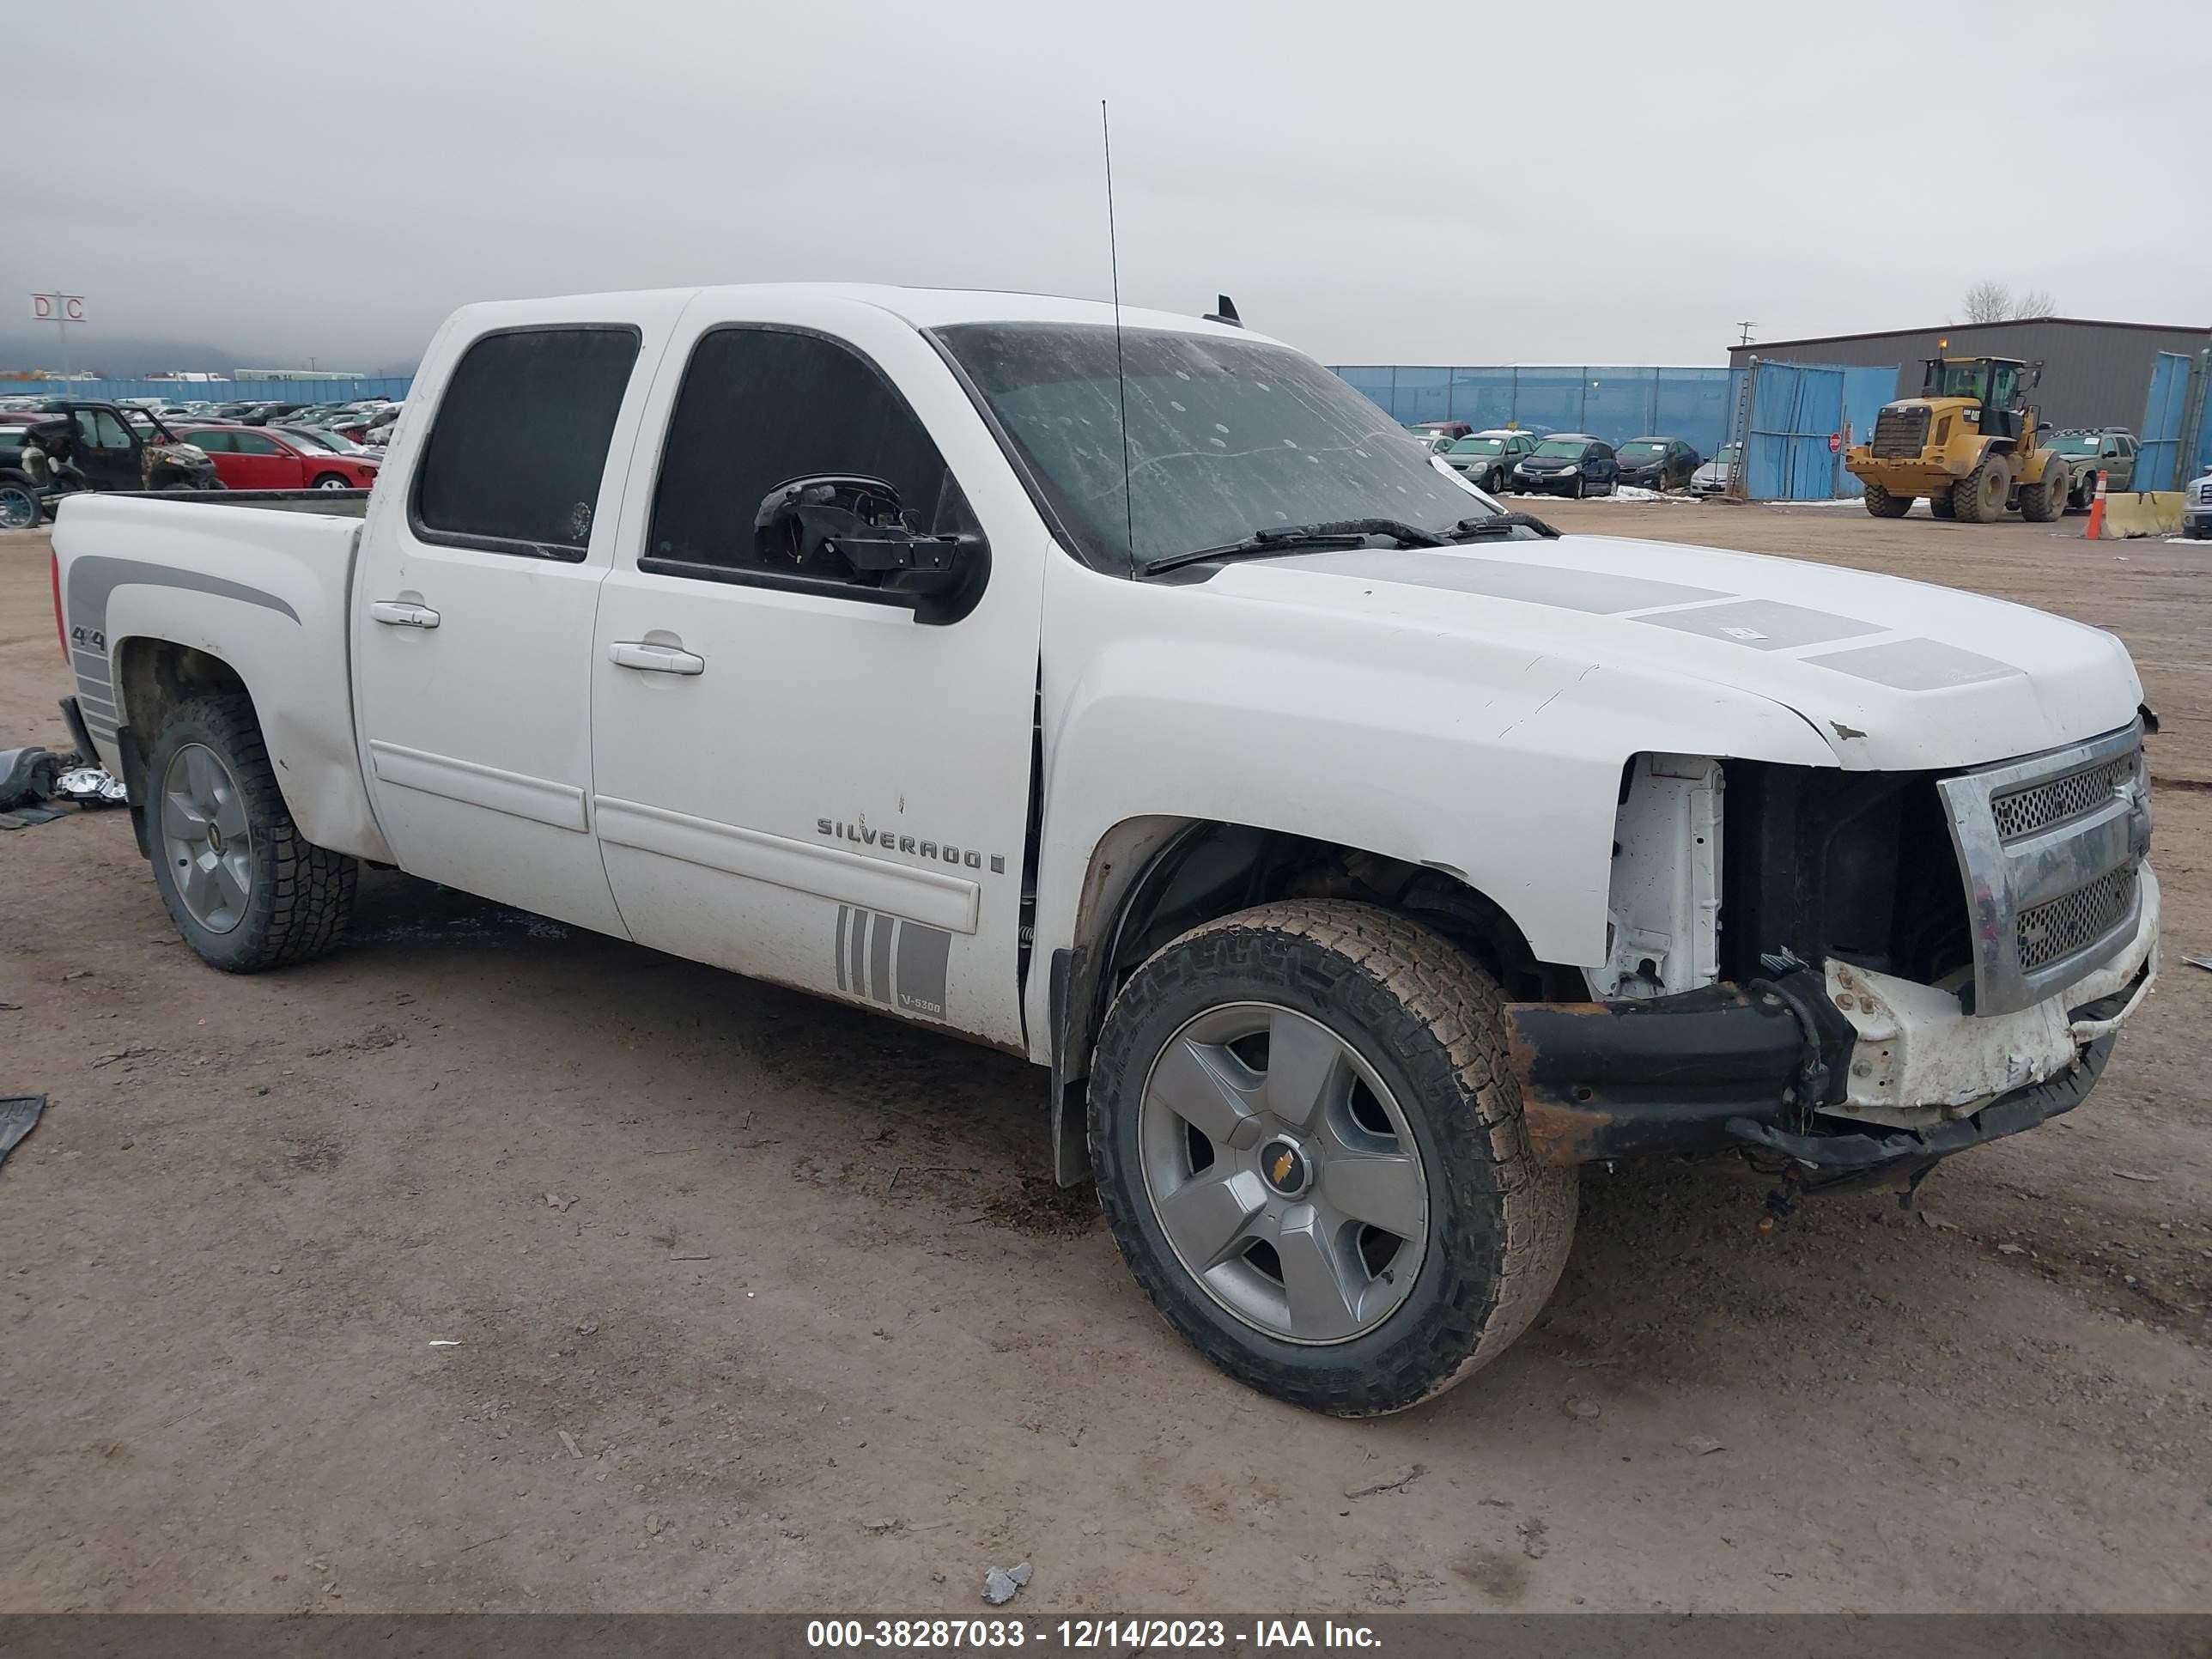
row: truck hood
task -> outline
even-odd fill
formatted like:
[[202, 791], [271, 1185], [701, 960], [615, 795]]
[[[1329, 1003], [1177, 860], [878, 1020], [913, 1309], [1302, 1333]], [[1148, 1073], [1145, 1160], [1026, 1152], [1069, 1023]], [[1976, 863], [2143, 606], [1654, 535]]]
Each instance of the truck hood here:
[[1640, 539], [1575, 535], [1443, 550], [1358, 549], [1226, 565], [1208, 583], [1224, 596], [1347, 611], [1379, 622], [1536, 650], [1548, 657], [1638, 672], [1658, 681], [1728, 688], [1791, 709], [1810, 725], [1847, 769], [1877, 770], [1960, 768], [2034, 753], [2127, 725], [2142, 701], [2140, 683], [2124, 647], [2112, 633], [2020, 605], [1916, 581], [1788, 559]]

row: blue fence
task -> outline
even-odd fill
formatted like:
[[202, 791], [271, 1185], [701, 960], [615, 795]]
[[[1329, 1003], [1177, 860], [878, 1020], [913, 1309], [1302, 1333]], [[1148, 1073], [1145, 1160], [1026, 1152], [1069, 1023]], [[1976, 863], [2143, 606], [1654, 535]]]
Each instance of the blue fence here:
[[[2183, 354], [2159, 353], [2151, 378], [2132, 487], [2139, 490], [2179, 489], [2212, 465], [2212, 374]], [[2185, 457], [2180, 452], [2185, 441], [2195, 452]]]
[[0, 399], [33, 398], [111, 401], [125, 398], [157, 398], [173, 403], [210, 402], [222, 403], [250, 399], [295, 402], [345, 402], [369, 398], [404, 399], [411, 383], [411, 376], [330, 380], [254, 379], [184, 382], [161, 380], [0, 380]]
[[1446, 419], [1466, 420], [1478, 429], [1516, 426], [1530, 431], [1584, 431], [1614, 445], [1643, 435], [1679, 436], [1709, 458], [1724, 443], [1734, 413], [1741, 371], [1722, 368], [1632, 367], [1458, 367], [1345, 366], [1334, 371], [1401, 422]]
[[1752, 390], [1749, 433], [1744, 455], [1746, 492], [1750, 499], [1788, 501], [1826, 500], [1863, 495], [1863, 484], [1842, 466], [1841, 447], [1869, 435], [1881, 407], [1894, 396], [1898, 369], [1756, 361]]

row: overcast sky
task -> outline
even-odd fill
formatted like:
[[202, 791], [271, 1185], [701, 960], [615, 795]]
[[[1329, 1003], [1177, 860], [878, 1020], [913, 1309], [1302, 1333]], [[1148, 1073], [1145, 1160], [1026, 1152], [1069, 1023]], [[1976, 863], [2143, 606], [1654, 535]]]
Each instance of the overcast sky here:
[[[96, 6], [8, 7], [9, 162], [0, 173], [0, 281], [20, 338], [31, 290], [65, 283], [89, 298], [76, 362], [96, 364], [101, 334], [204, 340], [280, 362], [354, 368], [409, 362], [448, 308], [479, 298], [709, 282], [822, 278], [1107, 294], [1097, 100], [1111, 99], [1125, 300], [1191, 312], [1230, 292], [1249, 323], [1334, 362], [1718, 362], [1744, 318], [1765, 338], [1945, 321], [1977, 277], [2050, 290], [2066, 315], [2212, 324], [2212, 210], [2202, 114], [2212, 93], [2212, 5], [2204, 1], [1756, 3], [1343, 0], [939, 0], [911, 5], [708, 0], [349, 0], [313, 5]], [[25, 155], [36, 155], [44, 184], [27, 202]]]

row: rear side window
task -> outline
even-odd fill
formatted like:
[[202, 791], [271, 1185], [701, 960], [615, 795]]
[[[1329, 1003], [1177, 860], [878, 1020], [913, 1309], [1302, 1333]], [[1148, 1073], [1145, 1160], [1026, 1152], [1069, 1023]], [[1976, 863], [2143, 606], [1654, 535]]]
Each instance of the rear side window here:
[[413, 516], [416, 532], [426, 540], [578, 562], [587, 545], [614, 426], [638, 350], [638, 331], [623, 325], [518, 330], [480, 337], [464, 354], [445, 390], [417, 470]]
[[806, 476], [843, 475], [879, 478], [896, 489], [908, 523], [923, 532], [953, 533], [973, 528], [964, 501], [921, 421], [876, 367], [849, 347], [824, 337], [786, 330], [732, 326], [703, 336], [688, 366], [670, 422], [647, 544], [647, 561], [678, 573], [815, 586], [824, 580], [857, 590], [880, 585], [880, 578], [857, 574], [834, 556], [805, 569], [772, 552], [764, 559], [755, 549], [755, 519], [764, 496], [779, 485]]

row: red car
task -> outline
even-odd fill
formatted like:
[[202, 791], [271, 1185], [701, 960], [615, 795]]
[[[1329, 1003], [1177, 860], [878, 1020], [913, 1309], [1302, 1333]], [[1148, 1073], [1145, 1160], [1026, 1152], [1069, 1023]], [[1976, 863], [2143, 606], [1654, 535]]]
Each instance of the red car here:
[[206, 452], [224, 486], [231, 489], [365, 489], [374, 483], [380, 465], [376, 459], [324, 447], [325, 441], [272, 428], [198, 425], [177, 428], [185, 440]]

